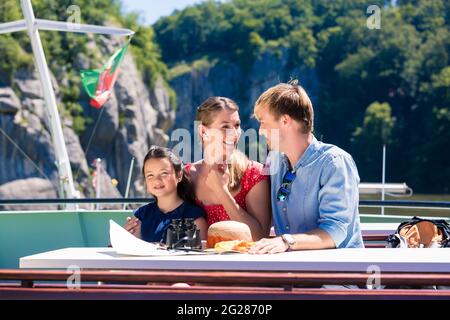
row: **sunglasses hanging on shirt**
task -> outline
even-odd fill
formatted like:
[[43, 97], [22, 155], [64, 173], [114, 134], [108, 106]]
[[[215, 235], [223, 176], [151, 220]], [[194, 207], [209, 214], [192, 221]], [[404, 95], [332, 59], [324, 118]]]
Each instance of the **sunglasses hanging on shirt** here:
[[296, 170], [288, 170], [285, 174], [281, 185], [277, 193], [277, 200], [282, 202], [286, 200], [289, 195], [291, 190], [291, 186], [296, 177]]

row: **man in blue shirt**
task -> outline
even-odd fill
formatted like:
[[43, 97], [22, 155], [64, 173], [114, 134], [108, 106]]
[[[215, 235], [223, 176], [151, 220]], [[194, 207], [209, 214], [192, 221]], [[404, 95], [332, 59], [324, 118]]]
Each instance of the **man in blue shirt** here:
[[333, 145], [320, 142], [312, 135], [314, 118], [312, 103], [303, 88], [294, 81], [279, 84], [269, 89], [260, 96], [255, 105], [254, 113], [260, 124], [260, 134], [265, 136], [270, 150], [267, 165], [271, 180], [271, 195], [273, 224], [277, 238], [259, 240], [249, 252], [257, 254], [282, 252], [290, 250], [296, 250], [363, 247], [358, 211], [359, 195], [358, 186], [359, 178], [356, 166], [351, 156], [343, 150]]

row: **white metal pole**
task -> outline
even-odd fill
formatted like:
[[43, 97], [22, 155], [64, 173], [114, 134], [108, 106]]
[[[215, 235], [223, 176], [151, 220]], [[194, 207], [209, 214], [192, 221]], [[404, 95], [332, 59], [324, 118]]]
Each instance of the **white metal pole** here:
[[0, 34], [10, 33], [14, 32], [27, 30], [25, 20], [16, 20], [18, 21], [14, 21], [0, 24]]
[[[385, 199], [385, 177], [386, 159], [386, 144], [383, 144], [383, 154], [382, 171], [382, 201], [386, 200]], [[382, 206], [381, 209], [381, 215], [384, 215], [384, 206]]]
[[[98, 200], [101, 196], [101, 181], [100, 183], [102, 166], [101, 164], [102, 160], [99, 158], [97, 158], [96, 161], [96, 197]], [[100, 203], [97, 203], [97, 205], [96, 209], [99, 210], [100, 210]]]
[[40, 19], [36, 19], [36, 23], [37, 27], [41, 30], [62, 31], [84, 33], [89, 33], [106, 34], [120, 36], [129, 36], [134, 34], [134, 31], [129, 29], [110, 27], [100, 26], [94, 25], [73, 23]]
[[[133, 164], [134, 166], [135, 156], [134, 158], [133, 156], [130, 164], [129, 173], [127, 181], [126, 189], [125, 194], [125, 198], [129, 198], [128, 197], [130, 186], [132, 174]], [[128, 204], [124, 203], [123, 208], [123, 210], [125, 210]]]
[[[54, 90], [51, 83], [50, 74], [42, 45], [36, 23], [34, 14], [30, 0], [21, 0], [21, 5], [27, 27], [28, 32], [31, 42], [32, 48], [38, 71], [40, 81], [42, 86], [47, 113], [49, 118], [51, 133], [55, 150], [55, 155], [58, 169], [60, 184], [62, 184], [66, 197], [74, 199], [77, 195], [74, 185], [70, 163], [65, 143], [59, 115], [56, 102]], [[64, 195], [59, 196], [64, 197]]]

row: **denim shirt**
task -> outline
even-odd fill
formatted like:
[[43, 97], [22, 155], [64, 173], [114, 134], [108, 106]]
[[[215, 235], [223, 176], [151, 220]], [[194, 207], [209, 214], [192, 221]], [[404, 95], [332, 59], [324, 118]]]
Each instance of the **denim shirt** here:
[[293, 234], [304, 233], [318, 228], [328, 233], [334, 241], [336, 248], [353, 248], [364, 247], [361, 234], [358, 209], [359, 201], [359, 177], [356, 166], [351, 156], [343, 150], [333, 145], [321, 143], [314, 136], [312, 142], [293, 168], [296, 172], [296, 177], [290, 187], [290, 193], [285, 201], [277, 201], [277, 194], [282, 182], [284, 175], [289, 168], [287, 157], [282, 153], [274, 151], [269, 153], [267, 165], [271, 175], [271, 196], [274, 228], [277, 235], [288, 233]]

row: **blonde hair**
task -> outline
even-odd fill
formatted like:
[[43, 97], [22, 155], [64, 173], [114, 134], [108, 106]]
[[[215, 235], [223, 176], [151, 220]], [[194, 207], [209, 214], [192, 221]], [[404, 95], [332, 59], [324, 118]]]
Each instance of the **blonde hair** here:
[[[215, 115], [223, 110], [239, 111], [238, 105], [231, 99], [224, 97], [208, 97], [197, 109], [196, 120], [207, 127], [213, 123]], [[249, 162], [248, 158], [243, 153], [235, 149], [229, 159], [228, 168], [230, 172], [230, 176], [228, 184], [228, 188], [233, 191], [238, 189], [240, 186], [242, 178], [248, 166]]]
[[306, 134], [313, 131], [314, 113], [311, 101], [304, 89], [299, 85], [297, 80], [292, 80], [287, 83], [281, 83], [266, 90], [258, 99], [255, 104], [254, 111], [254, 116], [258, 119], [257, 113], [263, 108], [267, 107], [267, 108], [277, 121], [281, 116], [286, 114], [302, 124], [302, 133]]

